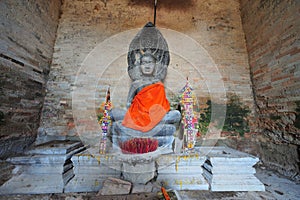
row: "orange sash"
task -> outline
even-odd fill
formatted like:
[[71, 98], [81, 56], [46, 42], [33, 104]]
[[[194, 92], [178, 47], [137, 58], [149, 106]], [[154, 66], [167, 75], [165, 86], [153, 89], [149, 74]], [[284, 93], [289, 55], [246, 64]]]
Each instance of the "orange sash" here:
[[123, 126], [144, 132], [146, 132], [150, 130], [158, 124], [170, 109], [170, 105], [167, 99], [165, 94], [164, 85], [160, 82], [147, 86], [140, 91], [134, 98], [130, 107], [125, 115], [124, 119], [122, 123]]

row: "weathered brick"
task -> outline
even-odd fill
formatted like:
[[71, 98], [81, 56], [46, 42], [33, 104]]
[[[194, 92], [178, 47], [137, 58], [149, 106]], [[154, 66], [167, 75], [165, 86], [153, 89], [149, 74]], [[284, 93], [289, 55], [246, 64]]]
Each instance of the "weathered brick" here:
[[[45, 85], [50, 68], [59, 15], [61, 1], [57, 0], [45, 2], [43, 1], [20, 1], [6, 0], [0, 2], [0, 15], [1, 21], [0, 26], [1, 32], [0, 65], [0, 77], [1, 81], [0, 100], [0, 111], [4, 112], [5, 123], [0, 125], [0, 137], [9, 141], [15, 141], [14, 146], [1, 148], [0, 157], [9, 155], [21, 151], [28, 145], [32, 143], [33, 139], [37, 135], [37, 131], [40, 121], [40, 114], [45, 94]], [[30, 140], [23, 139], [21, 138], [30, 138]]]
[[[291, 147], [299, 146], [300, 142], [299, 137], [299, 130], [294, 126], [295, 118], [291, 113], [295, 113], [296, 102], [300, 100], [300, 95], [299, 91], [300, 85], [300, 81], [296, 78], [300, 71], [296, 66], [300, 64], [299, 55], [299, 43], [295, 42], [299, 40], [300, 22], [296, 13], [299, 13], [300, 1], [293, 0], [287, 1], [273, 1], [269, 0], [263, 1], [254, 1], [240, 0], [243, 26], [245, 33], [251, 71], [253, 75], [252, 81], [257, 107], [257, 123], [260, 136], [256, 142], [261, 145], [258, 154], [262, 155], [263, 162], [271, 167], [275, 167], [279, 171], [287, 175], [292, 173], [299, 174], [299, 167], [297, 167], [299, 160], [299, 153], [288, 153], [287, 149]], [[267, 144], [264, 140], [268, 140]], [[288, 172], [284, 172], [285, 168]]]

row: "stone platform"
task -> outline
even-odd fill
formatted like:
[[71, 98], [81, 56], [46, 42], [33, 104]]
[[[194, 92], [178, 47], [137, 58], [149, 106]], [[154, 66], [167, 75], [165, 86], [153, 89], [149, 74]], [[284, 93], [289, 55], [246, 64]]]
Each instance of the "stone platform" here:
[[224, 147], [215, 147], [207, 154], [207, 158], [203, 166], [203, 175], [207, 180], [210, 186], [210, 191], [264, 191], [265, 189], [264, 185], [253, 175], [257, 172], [253, 167], [259, 160], [259, 159], [251, 155], [228, 148]]
[[206, 156], [200, 152], [200, 149], [196, 149], [198, 150], [194, 152], [189, 154], [172, 154], [164, 155], [160, 157], [156, 160], [157, 166], [157, 170], [158, 174], [157, 177], [157, 181], [161, 183], [165, 187], [168, 189], [181, 190], [208, 190], [209, 186], [207, 182], [202, 175], [203, 171], [201, 167], [206, 160]]
[[[187, 154], [183, 153], [179, 154], [170, 153], [158, 155], [150, 154], [148, 159], [146, 155], [123, 155], [119, 153], [112, 153], [103, 155], [97, 154], [90, 154], [88, 150], [73, 156], [72, 160], [74, 167], [75, 176], [66, 186], [65, 192], [94, 192], [100, 189], [104, 180], [109, 177], [121, 178], [136, 183], [145, 183], [153, 177], [155, 172], [155, 181], [168, 189], [179, 190], [206, 190], [219, 191], [216, 184], [207, 175], [207, 168], [215, 173], [211, 176], [218, 180], [219, 172], [225, 171], [230, 176], [225, 177], [225, 184], [231, 181], [230, 174], [232, 173], [242, 178], [233, 177], [240, 181], [238, 185], [234, 188], [228, 188], [228, 191], [243, 191], [246, 189], [259, 191], [263, 191], [264, 189], [258, 179], [254, 176], [255, 170], [253, 166], [259, 159], [247, 154], [225, 147], [203, 147], [201, 148], [196, 148], [194, 152]], [[220, 170], [220, 166], [216, 165], [208, 167], [209, 160], [215, 163], [219, 159], [225, 167]], [[244, 164], [239, 165], [235, 164], [240, 162]], [[250, 181], [251, 185], [247, 185]], [[153, 162], [148, 161], [153, 160]]]
[[75, 155], [71, 158], [72, 164], [73, 162], [74, 169], [73, 169], [75, 176], [65, 187], [65, 192], [89, 192], [98, 191], [102, 188], [104, 180], [110, 177], [120, 178], [121, 174], [121, 162], [117, 159], [115, 155], [111, 154], [103, 155], [99, 154], [95, 155], [96, 154], [92, 154], [87, 150], [82, 152]]
[[60, 193], [64, 192], [64, 187], [74, 176], [73, 165], [70, 159], [73, 155], [85, 149], [81, 142], [69, 141], [52, 141], [38, 146], [25, 152], [26, 155], [7, 159], [7, 162], [12, 163], [15, 167], [13, 171], [13, 177], [2, 185], [0, 188], [0, 194], [32, 194], [55, 193]]
[[43, 193], [96, 192], [103, 187], [103, 181], [110, 177], [128, 180], [134, 183], [145, 183], [149, 181], [162, 185], [168, 189], [179, 190], [200, 190], [223, 191], [264, 191], [264, 185], [254, 176], [255, 170], [253, 166], [258, 162], [258, 158], [226, 147], [201, 147], [196, 149], [191, 153], [182, 153], [178, 154], [170, 153], [162, 154], [138, 155], [126, 155], [114, 152], [105, 154], [90, 153], [89, 149], [75, 154], [74, 150], [66, 151], [61, 155], [57, 154], [49, 156], [36, 155], [29, 158], [11, 158], [10, 161], [16, 164], [17, 168], [21, 168], [18, 164], [25, 164], [21, 170], [15, 170], [15, 176], [0, 187], [0, 194], [30, 194]]

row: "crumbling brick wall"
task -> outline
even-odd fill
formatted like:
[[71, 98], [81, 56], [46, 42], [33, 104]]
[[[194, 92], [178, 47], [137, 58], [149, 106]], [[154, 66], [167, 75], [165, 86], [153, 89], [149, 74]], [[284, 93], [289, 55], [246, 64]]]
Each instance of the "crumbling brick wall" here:
[[245, 0], [241, 0], [241, 9], [243, 26], [246, 38], [255, 101], [256, 105], [258, 130], [263, 134], [259, 141], [261, 157], [266, 164], [273, 167], [290, 176], [299, 173], [299, 156], [300, 134], [299, 115], [300, 87], [300, 49], [299, 45], [300, 37], [300, 29], [299, 12], [300, 2], [296, 0], [281, 1], [269, 0], [249, 1]]
[[4, 157], [12, 153], [21, 151], [27, 146], [35, 140], [40, 119], [40, 112], [42, 107], [45, 94], [45, 86], [50, 69], [50, 65], [52, 58], [53, 48], [60, 10], [61, 0], [47, 1], [40, 0], [38, 1], [24, 1], [4, 0], [0, 2], [0, 27], [1, 31], [0, 52], [0, 109], [1, 113], [0, 136], [1, 140], [0, 145], [0, 157]]

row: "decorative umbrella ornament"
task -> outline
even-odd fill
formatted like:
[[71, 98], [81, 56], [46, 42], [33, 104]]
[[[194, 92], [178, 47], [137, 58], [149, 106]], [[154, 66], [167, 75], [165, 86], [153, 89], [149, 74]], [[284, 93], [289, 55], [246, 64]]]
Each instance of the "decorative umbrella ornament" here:
[[198, 130], [198, 118], [196, 112], [195, 113], [194, 108], [196, 105], [196, 97], [191, 86], [190, 85], [187, 77], [186, 85], [184, 87], [180, 92], [180, 103], [183, 109], [182, 112], [182, 121], [183, 129], [184, 143], [183, 147], [185, 151], [186, 150], [190, 151], [195, 148], [194, 147], [196, 142], [196, 138]]
[[102, 137], [100, 143], [100, 154], [104, 154], [106, 151], [106, 145], [107, 137], [106, 137], [109, 132], [111, 124], [112, 123], [111, 118], [109, 115], [109, 111], [111, 110], [112, 106], [112, 104], [110, 100], [110, 87], [108, 87], [108, 89], [106, 93], [106, 98], [104, 104], [102, 102], [101, 108], [104, 107], [103, 110], [103, 115], [100, 119], [98, 123], [100, 124], [102, 132]]

